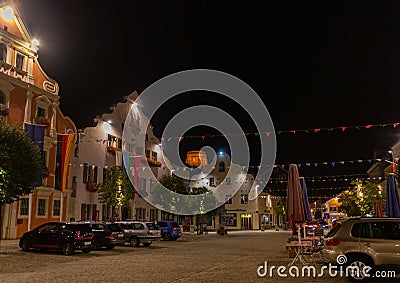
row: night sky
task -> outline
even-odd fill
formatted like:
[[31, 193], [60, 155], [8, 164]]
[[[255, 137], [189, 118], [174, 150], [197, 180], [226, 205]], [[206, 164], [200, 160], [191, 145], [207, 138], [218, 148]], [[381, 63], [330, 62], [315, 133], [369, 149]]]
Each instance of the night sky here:
[[[261, 3], [206, 1], [116, 1], [104, 4], [100, 1], [54, 0], [19, 0], [18, 3], [33, 36], [40, 40], [39, 61], [48, 75], [60, 84], [61, 108], [64, 114], [72, 118], [79, 129], [91, 125], [95, 116], [109, 111], [110, 107], [134, 90], [141, 92], [152, 83], [166, 75], [188, 69], [204, 68], [224, 71], [241, 79], [251, 86], [265, 102], [277, 130], [294, 130], [400, 122], [400, 6], [396, 1], [358, 2], [310, 2], [290, 3], [285, 1]], [[387, 127], [326, 132], [278, 135], [277, 164], [367, 159], [387, 156], [387, 150], [399, 139], [400, 127]], [[161, 109], [152, 120], [157, 135], [161, 134], [164, 126], [173, 115], [187, 107], [199, 104], [213, 105], [229, 111], [249, 133], [255, 130], [238, 104], [227, 107], [227, 101], [212, 93], [191, 92], [181, 95]], [[205, 142], [184, 139], [181, 148], [192, 149], [208, 143], [217, 149], [225, 147], [222, 139], [215, 138]], [[333, 175], [345, 172], [362, 173], [370, 166], [330, 167], [326, 174]], [[211, 134], [211, 129], [193, 129], [194, 134]], [[257, 166], [257, 149], [252, 156], [252, 164]], [[310, 175], [320, 174], [310, 170], [303, 172]]]

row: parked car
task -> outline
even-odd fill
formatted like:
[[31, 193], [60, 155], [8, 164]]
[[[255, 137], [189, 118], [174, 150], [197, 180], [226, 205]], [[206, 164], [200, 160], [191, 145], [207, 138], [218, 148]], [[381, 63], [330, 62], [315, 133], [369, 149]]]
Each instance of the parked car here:
[[327, 234], [329, 230], [328, 225], [326, 221], [322, 219], [320, 219], [316, 220], [310, 221], [305, 224], [306, 226], [306, 233], [309, 237], [309, 235], [323, 236], [327, 235]]
[[125, 242], [128, 242], [131, 246], [138, 247], [141, 243], [145, 246], [150, 246], [152, 242], [161, 238], [161, 232], [158, 226], [154, 222], [134, 221], [123, 221], [121, 222], [115, 222], [124, 230], [125, 236]]
[[[353, 267], [359, 267], [361, 271], [366, 265], [372, 268], [379, 267], [388, 267], [397, 268], [400, 264], [400, 218], [352, 218], [342, 222], [337, 222], [333, 229], [329, 232], [325, 241], [325, 245], [322, 251], [323, 257], [326, 262], [331, 262]], [[355, 281], [367, 279], [363, 272], [350, 272], [349, 276], [351, 280]]]
[[114, 223], [96, 222], [88, 221], [90, 222], [83, 222], [89, 224], [92, 230], [94, 237], [92, 242], [92, 246], [94, 250], [98, 250], [104, 247], [108, 249], [113, 249], [117, 245], [123, 245], [125, 241], [124, 238], [124, 231], [119, 225]]
[[167, 241], [173, 240], [174, 241], [181, 237], [182, 235], [181, 230], [179, 226], [176, 222], [172, 221], [157, 221], [156, 224], [160, 229], [162, 238]]
[[66, 255], [73, 255], [76, 249], [88, 254], [92, 249], [93, 234], [89, 224], [61, 222], [48, 222], [32, 230], [25, 233], [20, 239], [19, 246], [24, 252], [28, 252], [31, 248], [36, 249], [59, 250]]

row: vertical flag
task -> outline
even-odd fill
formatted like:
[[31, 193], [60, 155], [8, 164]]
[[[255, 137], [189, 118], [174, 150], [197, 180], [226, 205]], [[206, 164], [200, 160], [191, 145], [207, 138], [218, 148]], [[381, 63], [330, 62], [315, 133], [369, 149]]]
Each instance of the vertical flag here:
[[56, 177], [56, 181], [55, 188], [63, 192], [65, 191], [67, 184], [67, 177], [70, 158], [71, 153], [74, 139], [74, 134], [59, 134], [57, 138], [57, 143], [56, 166], [56, 171], [55, 173]]
[[[43, 150], [44, 140], [44, 135], [46, 126], [42, 125], [38, 125], [25, 123], [24, 125], [24, 129], [27, 135], [38, 147], [40, 151], [42, 158], [42, 166], [46, 167], [46, 162]], [[38, 178], [39, 179], [35, 182], [34, 186], [41, 186], [42, 184], [42, 172], [40, 172]]]

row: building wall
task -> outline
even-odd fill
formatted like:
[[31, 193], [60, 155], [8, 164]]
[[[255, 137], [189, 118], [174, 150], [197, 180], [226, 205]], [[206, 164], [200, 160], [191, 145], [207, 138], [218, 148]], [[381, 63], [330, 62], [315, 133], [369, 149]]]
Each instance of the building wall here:
[[[0, 115], [0, 119], [11, 125], [23, 128], [25, 123], [37, 125], [35, 119], [38, 113], [38, 107], [43, 108], [45, 117], [49, 123], [46, 128], [43, 145], [46, 158], [44, 166], [48, 168], [50, 175], [43, 178], [43, 185], [35, 188], [31, 194], [20, 197], [28, 199], [28, 213], [21, 216], [21, 200], [3, 207], [2, 226], [4, 232], [1, 238], [18, 238], [25, 232], [49, 220], [65, 220], [65, 209], [68, 199], [68, 190], [62, 193], [54, 188], [55, 182], [55, 164], [57, 140], [57, 133], [76, 133], [76, 128], [73, 122], [62, 114], [59, 108], [58, 83], [48, 77], [40, 66], [38, 59], [38, 48], [31, 45], [32, 39], [23, 23], [18, 10], [10, 1], [4, 1], [4, 5], [13, 7], [14, 16], [11, 21], [7, 21], [0, 15], [0, 46], [4, 46], [7, 54], [4, 59], [0, 58], [0, 90], [6, 98], [5, 104], [0, 106], [9, 108], [9, 115], [4, 116]], [[59, 199], [63, 208], [59, 216], [52, 216], [54, 199]], [[45, 215], [38, 215], [38, 199], [46, 199], [44, 207]], [[17, 66], [17, 55], [23, 58], [21, 66]]]

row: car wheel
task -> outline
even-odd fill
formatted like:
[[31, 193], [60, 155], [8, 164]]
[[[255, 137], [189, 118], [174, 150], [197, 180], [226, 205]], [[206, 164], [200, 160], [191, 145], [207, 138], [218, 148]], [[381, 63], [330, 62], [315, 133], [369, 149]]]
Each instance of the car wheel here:
[[21, 244], [21, 248], [23, 252], [29, 252], [31, 247], [31, 244], [29, 240], [23, 240]]
[[130, 245], [133, 247], [138, 247], [140, 244], [140, 242], [138, 238], [136, 237], [132, 237], [130, 240]]
[[62, 253], [65, 255], [70, 256], [68, 255], [72, 255], [76, 252], [75, 251], [74, 247], [72, 243], [65, 243], [62, 247]]
[[166, 241], [170, 241], [172, 238], [170, 233], [164, 233], [163, 235], [163, 239]]
[[[346, 264], [346, 269], [348, 273], [346, 275], [351, 281], [356, 282], [360, 282], [365, 280], [369, 278], [368, 275], [364, 274], [364, 268], [368, 266], [372, 268], [373, 268], [373, 264], [372, 260], [367, 257], [363, 256], [350, 256]], [[371, 275], [371, 272], [368, 268], [368, 274]]]
[[115, 245], [107, 245], [106, 249], [107, 248], [109, 250], [116, 248], [115, 247]]
[[151, 241], [150, 243], [143, 243], [144, 247], [149, 247], [151, 245]]
[[93, 250], [89, 248], [85, 249], [82, 249], [82, 252], [85, 253], [89, 253]]

